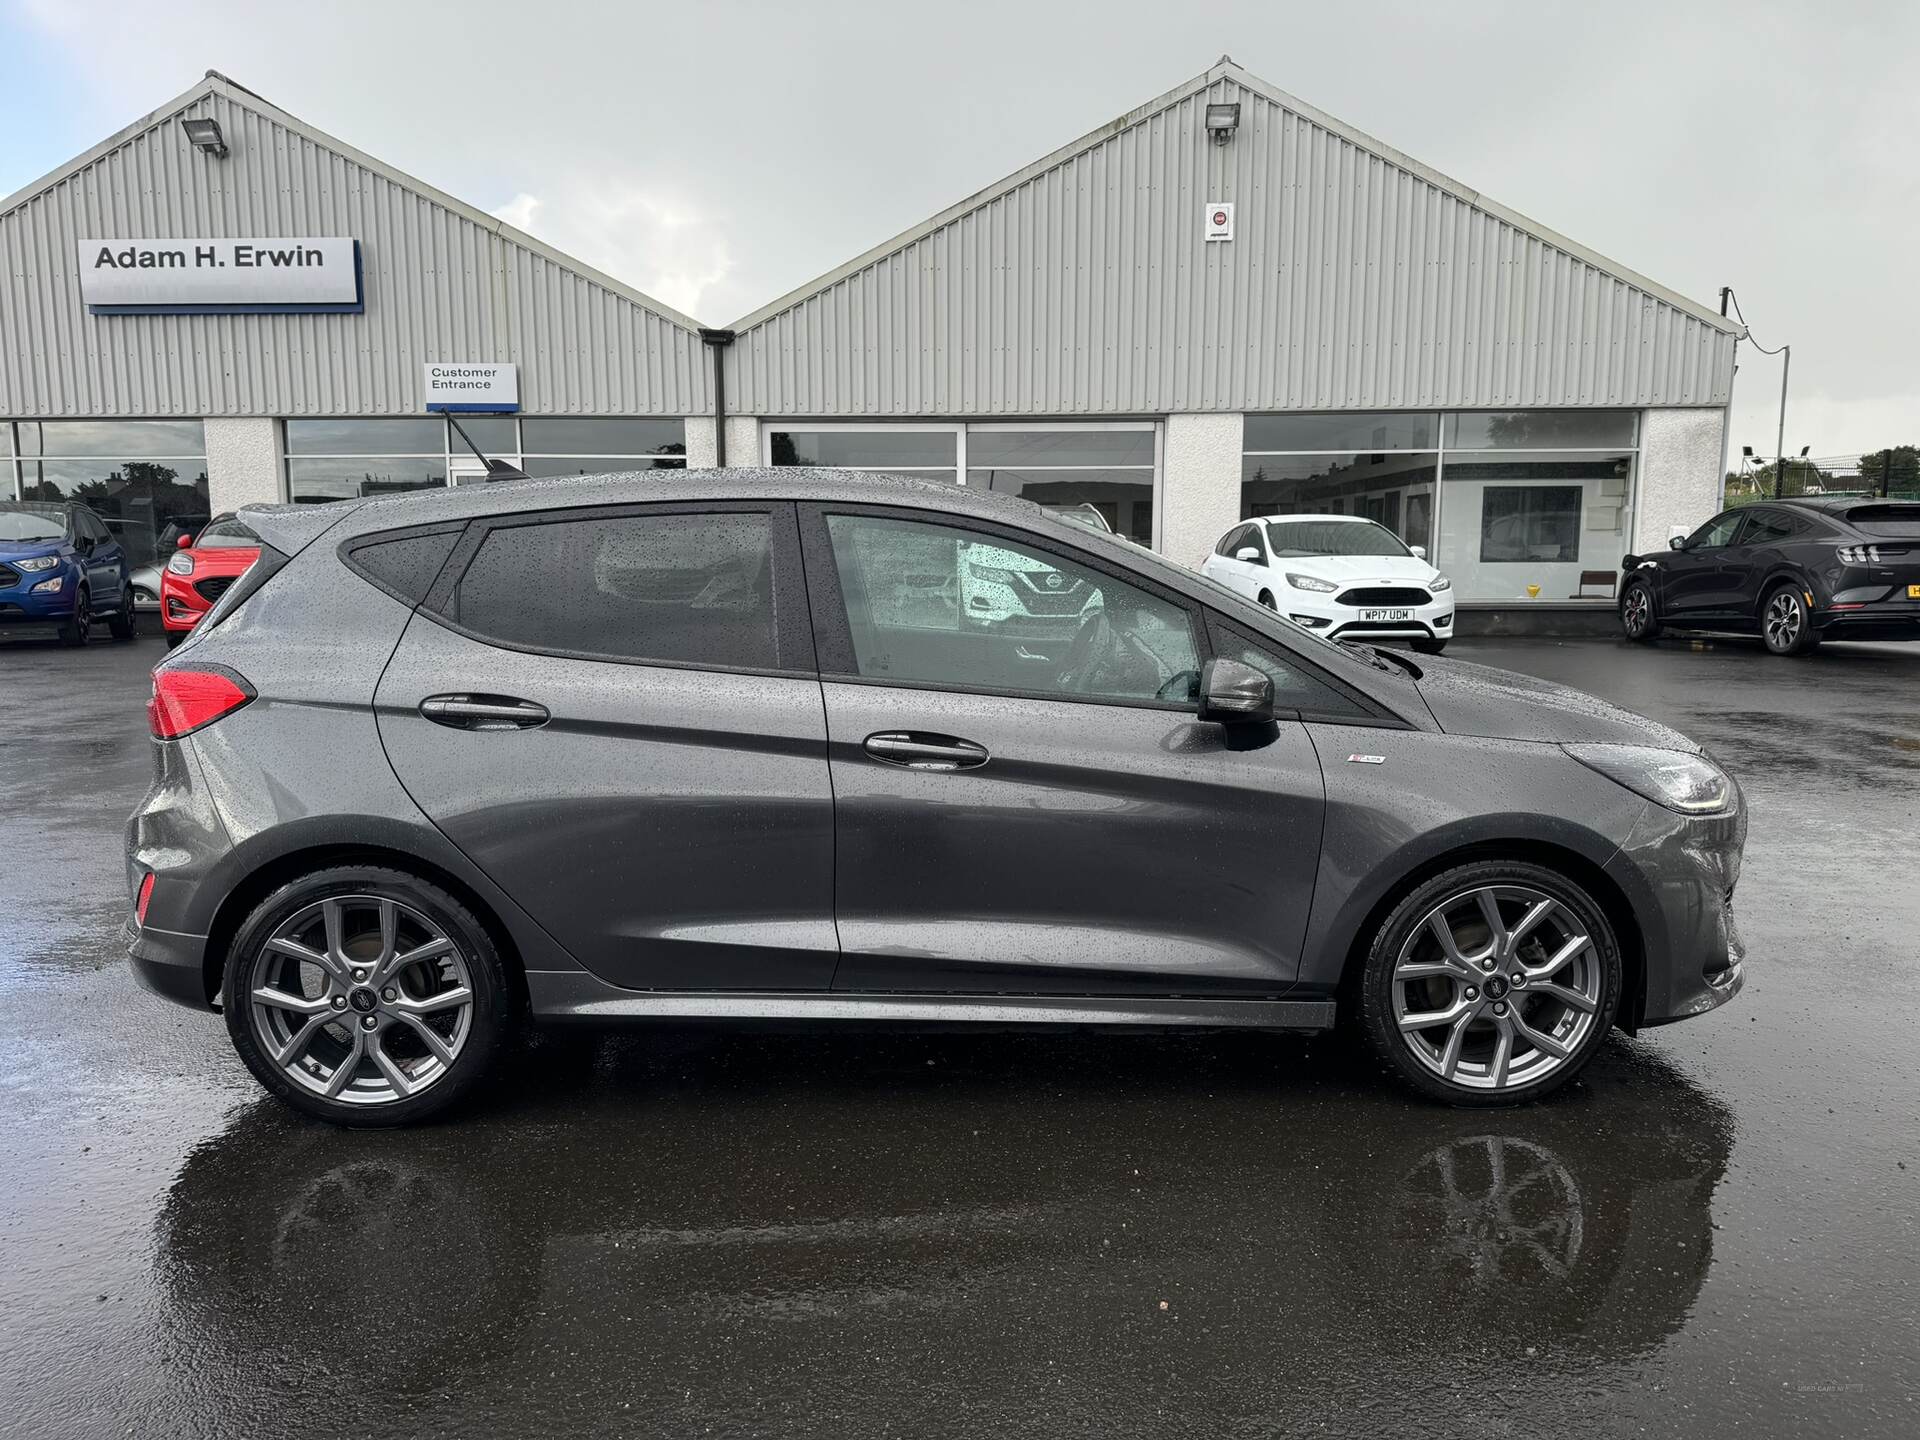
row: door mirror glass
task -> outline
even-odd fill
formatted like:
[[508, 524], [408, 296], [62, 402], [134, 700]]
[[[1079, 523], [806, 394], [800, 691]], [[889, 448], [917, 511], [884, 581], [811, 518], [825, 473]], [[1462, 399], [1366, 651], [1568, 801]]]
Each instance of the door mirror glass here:
[[1685, 536], [1671, 536], [1668, 542], [1670, 549], [1677, 551], [1682, 550], [1686, 548], [1687, 541]]
[[1427, 557], [1427, 548], [1423, 545], [1416, 544], [1408, 547], [1413, 557], [1424, 561]]
[[1269, 675], [1251, 666], [1229, 659], [1216, 658], [1208, 661], [1202, 670], [1200, 720], [1226, 724], [1270, 724], [1274, 718], [1274, 685]]
[[1235, 551], [1234, 557], [1237, 561], [1256, 564], [1261, 562], [1261, 553], [1257, 548], [1250, 546], [1244, 546]]

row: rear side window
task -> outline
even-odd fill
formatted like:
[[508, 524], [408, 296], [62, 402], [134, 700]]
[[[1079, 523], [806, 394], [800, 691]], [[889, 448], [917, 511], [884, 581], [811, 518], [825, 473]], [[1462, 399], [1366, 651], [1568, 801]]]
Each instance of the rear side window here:
[[765, 512], [613, 516], [497, 527], [488, 533], [458, 583], [447, 618], [477, 635], [509, 646], [596, 658], [735, 669], [777, 669], [772, 553], [772, 518]]
[[1774, 512], [1754, 512], [1748, 516], [1748, 528], [1741, 537], [1743, 544], [1762, 546], [1780, 543], [1794, 534], [1799, 528], [1790, 517]]
[[[460, 530], [454, 529], [438, 533], [416, 535], [359, 543], [348, 554], [349, 563], [385, 590], [410, 604], [420, 604], [425, 598], [460, 537]], [[259, 543], [255, 538], [244, 542], [230, 541], [226, 543]]]

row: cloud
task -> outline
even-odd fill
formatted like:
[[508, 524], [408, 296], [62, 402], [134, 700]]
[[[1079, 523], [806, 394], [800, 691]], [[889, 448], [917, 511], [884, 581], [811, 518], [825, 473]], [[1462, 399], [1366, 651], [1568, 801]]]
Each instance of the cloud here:
[[732, 273], [735, 264], [716, 220], [657, 197], [632, 184], [599, 176], [565, 176], [542, 187], [541, 194], [522, 192], [490, 213], [507, 223], [689, 315], [698, 316], [704, 302]]

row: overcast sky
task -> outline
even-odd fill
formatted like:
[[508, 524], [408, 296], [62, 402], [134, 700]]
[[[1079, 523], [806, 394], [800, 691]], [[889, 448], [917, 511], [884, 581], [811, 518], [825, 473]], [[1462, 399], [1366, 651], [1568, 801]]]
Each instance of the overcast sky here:
[[[1778, 4], [1749, 0], [1585, 4], [1251, 0], [968, 3], [569, 3], [565, 0], [259, 4], [220, 0], [0, 0], [0, 195], [14, 191], [218, 69], [320, 128], [513, 222], [710, 324], [724, 324], [1208, 67], [1224, 52], [1279, 87], [1640, 272], [1709, 305], [1731, 283], [1759, 342], [1795, 346], [1786, 445], [1824, 455], [1920, 440], [1920, 5], [1911, 0]], [[1732, 444], [1773, 450], [1780, 362], [1741, 346]]]

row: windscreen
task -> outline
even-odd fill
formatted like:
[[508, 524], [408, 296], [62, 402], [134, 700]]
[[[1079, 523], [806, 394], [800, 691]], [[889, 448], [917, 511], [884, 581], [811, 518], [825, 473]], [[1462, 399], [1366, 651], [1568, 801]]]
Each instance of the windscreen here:
[[1371, 521], [1305, 520], [1288, 521], [1269, 521], [1267, 528], [1274, 554], [1280, 558], [1332, 555], [1338, 556], [1407, 557], [1409, 549], [1387, 529]]
[[32, 541], [57, 540], [63, 537], [65, 532], [64, 519], [58, 511], [47, 511], [18, 506], [0, 506], [0, 541]]

